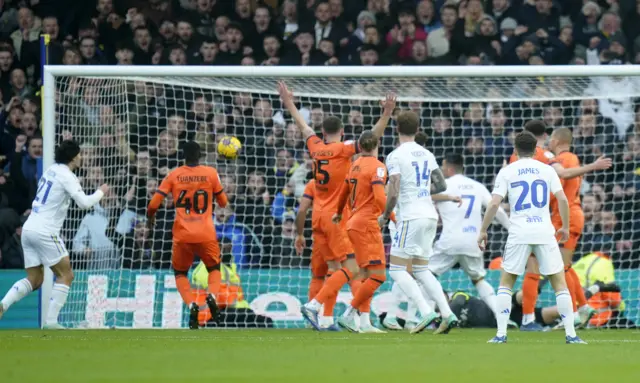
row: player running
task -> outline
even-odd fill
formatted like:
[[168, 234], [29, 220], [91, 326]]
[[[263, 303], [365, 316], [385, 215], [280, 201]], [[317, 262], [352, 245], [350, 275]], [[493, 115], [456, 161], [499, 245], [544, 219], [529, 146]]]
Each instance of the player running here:
[[188, 275], [196, 253], [205, 265], [208, 272], [208, 294], [206, 301], [213, 320], [217, 320], [218, 308], [215, 298], [219, 291], [221, 282], [220, 265], [220, 251], [213, 220], [213, 198], [223, 209], [228, 203], [228, 198], [224, 192], [217, 170], [211, 167], [200, 165], [201, 150], [198, 143], [189, 140], [182, 148], [186, 164], [170, 172], [161, 183], [147, 208], [148, 223], [151, 228], [155, 222], [155, 214], [166, 195], [171, 194], [175, 202], [176, 214], [172, 230], [173, 236], [172, 261], [177, 289], [183, 301], [189, 308], [189, 329], [199, 329], [198, 318], [199, 308], [191, 291]]
[[[581, 181], [580, 177], [561, 180], [564, 192], [569, 202], [570, 212], [570, 223], [569, 239], [561, 245], [561, 251], [565, 267], [565, 276], [572, 299], [574, 312], [574, 318], [580, 318], [580, 324], [587, 323], [596, 311], [589, 306], [577, 272], [571, 267], [573, 255], [584, 227], [584, 215], [582, 210], [580, 197]], [[570, 151], [572, 140], [572, 131], [567, 128], [558, 128], [552, 133], [548, 147], [555, 155], [551, 162], [552, 166], [559, 163], [565, 169], [579, 168], [580, 164], [578, 157]], [[562, 225], [557, 200], [551, 199], [552, 221], [557, 231]]]
[[[347, 223], [347, 233], [355, 251], [355, 259], [347, 259], [346, 264], [348, 269], [353, 270], [359, 267], [366, 278], [357, 291], [350, 304], [338, 322], [341, 326], [353, 332], [370, 333], [385, 333], [370, 323], [370, 304], [375, 291], [386, 281], [386, 262], [383, 238], [377, 221], [386, 204], [385, 187], [387, 177], [385, 165], [378, 160], [378, 138], [370, 131], [364, 131], [358, 141], [361, 152], [360, 157], [354, 161], [341, 189], [337, 208], [332, 220], [336, 225], [342, 221], [342, 213], [348, 201], [350, 216]], [[355, 318], [359, 310], [361, 322], [357, 325]], [[357, 266], [349, 265], [357, 262]]]
[[[545, 164], [551, 165], [561, 179], [569, 180], [583, 175], [589, 172], [608, 169], [612, 164], [611, 159], [602, 156], [589, 165], [572, 167], [564, 167], [563, 164], [553, 160], [554, 154], [543, 149], [547, 140], [546, 125], [542, 120], [531, 120], [525, 124], [524, 129], [534, 135], [537, 141], [536, 150], [533, 158]], [[538, 295], [538, 290], [540, 278], [535, 258], [532, 256], [527, 266], [527, 270], [523, 282], [523, 316], [522, 325], [520, 329], [524, 331], [542, 331], [542, 326], [535, 322], [535, 318], [534, 313]], [[518, 156], [514, 153], [510, 159], [510, 163], [516, 162]]]
[[93, 194], [86, 196], [77, 178], [73, 172], [81, 167], [82, 161], [79, 143], [66, 139], [55, 150], [55, 164], [46, 169], [39, 181], [36, 195], [32, 204], [32, 211], [22, 229], [21, 241], [27, 277], [16, 282], [0, 302], [0, 318], [15, 303], [22, 299], [31, 292], [40, 288], [44, 278], [44, 267], [50, 267], [56, 278], [52, 291], [44, 327], [46, 329], [64, 329], [58, 322], [58, 316], [67, 299], [71, 284], [74, 278], [68, 252], [60, 236], [60, 231], [66, 218], [71, 198], [81, 209], [89, 209], [99, 202], [109, 190], [108, 184], [103, 184]]
[[[323, 139], [319, 138], [307, 124], [295, 105], [293, 93], [288, 89], [285, 83], [281, 81], [278, 85], [278, 91], [284, 106], [289, 112], [301, 132], [314, 163], [315, 191], [312, 218], [313, 242], [314, 250], [321, 254], [328, 266], [328, 272], [324, 285], [315, 297], [301, 309], [302, 314], [317, 331], [333, 325], [333, 311], [339, 290], [358, 273], [356, 262], [351, 263], [353, 269], [349, 271], [345, 265], [348, 258], [354, 258], [353, 250], [346, 233], [346, 222], [336, 225], [332, 223], [332, 217], [336, 210], [340, 189], [350, 168], [352, 157], [359, 152], [358, 144], [353, 141], [341, 142], [343, 134], [343, 125], [339, 118], [332, 116], [324, 119], [322, 129]], [[390, 92], [381, 103], [383, 114], [372, 130], [373, 135], [379, 139], [382, 136], [395, 107], [396, 95]], [[318, 310], [324, 304], [324, 314], [318, 322]], [[352, 292], [358, 289], [352, 283]]]
[[[491, 201], [486, 211], [478, 238], [478, 246], [484, 251], [487, 240], [487, 230], [495, 216], [502, 201], [506, 196], [511, 207], [509, 234], [504, 252], [503, 267], [497, 297], [497, 334], [488, 343], [507, 343], [507, 327], [511, 310], [512, 288], [518, 275], [523, 274], [531, 252], [537, 259], [540, 271], [547, 276], [556, 294], [556, 303], [564, 324], [567, 344], [584, 343], [575, 333], [571, 296], [567, 288], [562, 257], [555, 234], [560, 235], [560, 242], [565, 242], [569, 236], [569, 204], [563, 190], [559, 177], [553, 169], [533, 159], [536, 148], [536, 138], [530, 132], [520, 132], [515, 139], [515, 149], [519, 159], [501, 170], [496, 177]], [[556, 232], [551, 221], [549, 210], [550, 192], [557, 199], [562, 222], [562, 227]]]
[[[446, 333], [457, 324], [458, 318], [451, 312], [441, 285], [427, 266], [436, 233], [438, 215], [433, 204], [431, 195], [446, 191], [446, 182], [433, 153], [414, 142], [419, 126], [419, 116], [411, 111], [402, 111], [397, 118], [397, 127], [400, 145], [387, 158], [387, 166], [389, 173], [388, 197], [384, 214], [378, 218], [381, 226], [387, 223], [397, 204], [396, 217], [396, 232], [392, 240], [390, 263], [390, 274], [394, 281], [413, 303], [417, 306], [422, 319], [410, 332], [418, 333], [437, 319], [437, 315], [429, 305], [421, 293], [420, 288], [424, 289], [429, 297], [435, 301], [443, 318], [442, 323], [435, 333]], [[414, 279], [408, 272], [406, 267], [411, 263]]]
[[[491, 194], [483, 184], [463, 175], [463, 157], [458, 154], [451, 153], [446, 155], [441, 168], [447, 180], [447, 191], [432, 197], [442, 220], [442, 232], [434, 247], [434, 253], [429, 260], [429, 269], [438, 277], [458, 264], [472, 280], [478, 292], [479, 297], [495, 312], [496, 308], [496, 297], [494, 289], [484, 278], [486, 274], [484, 267], [483, 253], [477, 247], [477, 232], [482, 223], [482, 210], [488, 206], [491, 200]], [[499, 223], [505, 228], [509, 229], [509, 217], [503, 209], [499, 207], [496, 217]], [[462, 200], [462, 205], [451, 201], [451, 196], [457, 197]], [[440, 197], [446, 197], [450, 201], [439, 201]]]

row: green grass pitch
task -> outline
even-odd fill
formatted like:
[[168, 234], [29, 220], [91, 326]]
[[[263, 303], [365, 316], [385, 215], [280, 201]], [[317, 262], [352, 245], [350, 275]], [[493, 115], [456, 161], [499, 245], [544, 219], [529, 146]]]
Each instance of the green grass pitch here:
[[66, 383], [111, 382], [115, 383], [242, 382], [323, 382], [443, 382], [488, 382], [593, 382], [604, 383], [640, 382], [640, 331], [584, 331], [580, 334], [590, 345], [565, 345], [563, 332], [535, 333], [510, 332], [508, 345], [485, 344], [495, 334], [493, 330], [455, 330], [447, 335], [393, 333], [376, 335], [340, 333], [319, 333], [308, 330], [183, 330], [23, 331], [0, 331], [0, 381], [10, 383]]

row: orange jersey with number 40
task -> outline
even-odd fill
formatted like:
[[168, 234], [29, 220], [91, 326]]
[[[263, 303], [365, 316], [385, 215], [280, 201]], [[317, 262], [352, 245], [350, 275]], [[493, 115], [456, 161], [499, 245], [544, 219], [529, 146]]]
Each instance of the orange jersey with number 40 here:
[[216, 240], [216, 233], [213, 221], [213, 202], [217, 195], [223, 192], [223, 188], [217, 170], [211, 167], [199, 165], [200, 166], [182, 166], [169, 173], [156, 191], [165, 196], [172, 194], [176, 211], [173, 229], [173, 239], [178, 242], [198, 243]]

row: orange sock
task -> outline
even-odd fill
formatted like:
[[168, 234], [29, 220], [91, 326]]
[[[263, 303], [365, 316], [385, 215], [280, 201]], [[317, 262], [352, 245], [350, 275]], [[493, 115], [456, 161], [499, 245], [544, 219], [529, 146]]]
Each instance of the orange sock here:
[[186, 275], [180, 274], [175, 276], [176, 286], [181, 297], [183, 301], [187, 306], [191, 304], [194, 300], [194, 298], [191, 290], [191, 286], [189, 281]]
[[356, 309], [358, 309], [362, 312], [368, 312], [368, 310], [361, 310], [369, 307], [371, 300], [375, 292], [384, 282], [386, 278], [384, 274], [382, 275], [374, 275], [366, 279], [358, 290], [354, 298], [351, 303], [351, 306]]
[[373, 296], [373, 293], [370, 297], [362, 303], [357, 308], [360, 313], [369, 313], [370, 311], [370, 307]]
[[570, 272], [571, 268], [570, 266], [565, 266], [565, 278], [566, 282], [572, 301], [573, 312], [577, 312], [577, 307], [575, 289], [575, 285], [574, 281], [573, 274]]
[[[336, 303], [337, 299], [337, 296], [339, 292], [338, 291], [333, 294], [329, 295], [326, 301], [324, 302], [323, 307], [323, 316], [328, 317], [332, 317]], [[332, 273], [328, 273], [324, 281], [323, 280], [323, 285], [326, 283], [329, 278], [333, 275]]]
[[574, 288], [576, 296], [576, 303], [578, 307], [581, 307], [587, 305], [587, 300], [585, 295], [584, 290], [581, 285], [579, 277], [576, 271], [572, 268], [570, 268], [568, 273], [571, 273], [573, 277]]
[[318, 293], [322, 287], [322, 286], [324, 282], [324, 277], [312, 277], [309, 286], [308, 297], [309, 295], [309, 301], [313, 299]]
[[523, 314], [534, 314], [538, 296], [539, 276], [538, 274], [526, 273], [523, 283], [522, 289], [523, 293], [522, 306]]
[[218, 298], [218, 294], [220, 290], [221, 280], [221, 274], [220, 270], [214, 270], [208, 273], [208, 292], [212, 294], [216, 299]]
[[337, 295], [340, 290], [353, 276], [351, 272], [347, 268], [343, 268], [333, 273], [325, 282], [322, 288], [319, 292], [315, 298], [319, 303], [324, 304], [334, 295], [337, 299]]
[[358, 290], [361, 286], [363, 282], [362, 280], [353, 280], [348, 284], [350, 285], [350, 289], [352, 293], [352, 294], [355, 298], [355, 296]]

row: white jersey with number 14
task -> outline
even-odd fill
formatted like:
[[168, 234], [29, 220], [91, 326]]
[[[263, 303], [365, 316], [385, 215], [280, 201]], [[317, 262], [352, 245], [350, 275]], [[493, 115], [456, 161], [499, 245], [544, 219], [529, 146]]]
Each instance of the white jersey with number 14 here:
[[398, 203], [396, 209], [396, 217], [397, 221], [406, 221], [415, 219], [426, 218], [437, 219], [438, 215], [436, 211], [430, 194], [431, 180], [430, 178], [431, 172], [439, 167], [433, 154], [428, 150], [414, 142], [407, 142], [402, 144], [387, 156], [386, 164], [390, 178], [394, 175], [400, 175], [400, 189]]
[[523, 158], [508, 165], [499, 172], [494, 183], [494, 189], [492, 193], [503, 197], [508, 196], [510, 207], [510, 226], [507, 244], [544, 244], [557, 243], [554, 226], [551, 221], [549, 209], [550, 194], [554, 194], [562, 190], [562, 184], [555, 170], [551, 167], [531, 158]]

